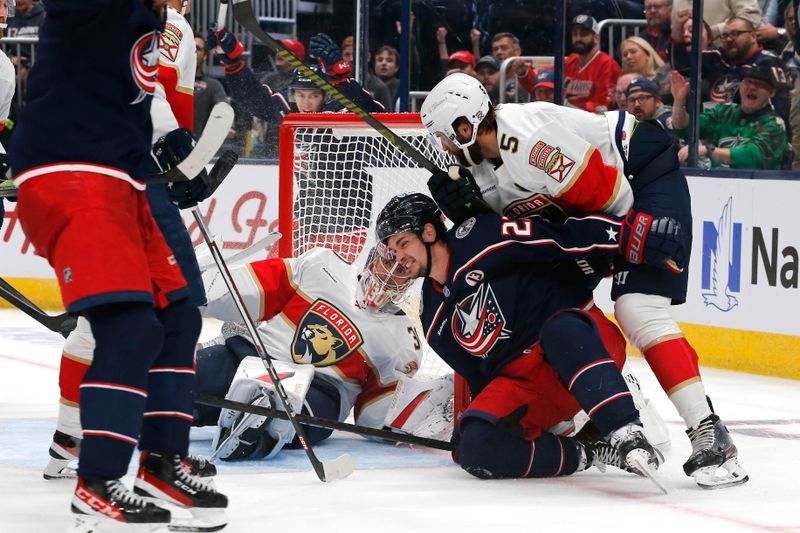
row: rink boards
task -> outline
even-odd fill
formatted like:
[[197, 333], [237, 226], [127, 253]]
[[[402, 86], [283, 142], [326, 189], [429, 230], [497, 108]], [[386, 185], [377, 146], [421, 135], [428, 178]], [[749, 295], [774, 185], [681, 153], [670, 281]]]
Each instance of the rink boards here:
[[[800, 272], [800, 230], [793, 200], [800, 197], [800, 181], [734, 179], [690, 176], [689, 183], [693, 199], [694, 237], [687, 303], [673, 308], [674, 315], [701, 356], [701, 364], [756, 373], [800, 379], [800, 322], [796, 317], [800, 291], [798, 287]], [[231, 255], [248, 247], [278, 227], [278, 166], [244, 164], [237, 166], [212, 199], [201, 204], [201, 209], [213, 233], [223, 238], [223, 254]], [[60, 305], [54, 274], [46, 261], [36, 255], [24, 236], [16, 218], [16, 205], [6, 202], [6, 219], [0, 234], [0, 275], [45, 308], [57, 309]], [[595, 292], [598, 304], [607, 312], [613, 311], [608, 297], [610, 281], [606, 280]], [[187, 212], [184, 218], [196, 246], [202, 238]]]

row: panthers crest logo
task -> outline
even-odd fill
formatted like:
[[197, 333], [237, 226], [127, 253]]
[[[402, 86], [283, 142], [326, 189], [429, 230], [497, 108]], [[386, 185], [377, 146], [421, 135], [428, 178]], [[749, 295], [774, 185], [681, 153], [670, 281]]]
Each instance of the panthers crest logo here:
[[347, 358], [363, 344], [363, 338], [360, 332], [353, 322], [343, 313], [327, 301], [320, 299], [314, 301], [298, 323], [292, 345], [292, 357], [294, 362], [300, 364], [311, 364], [317, 367], [324, 367], [336, 364]]

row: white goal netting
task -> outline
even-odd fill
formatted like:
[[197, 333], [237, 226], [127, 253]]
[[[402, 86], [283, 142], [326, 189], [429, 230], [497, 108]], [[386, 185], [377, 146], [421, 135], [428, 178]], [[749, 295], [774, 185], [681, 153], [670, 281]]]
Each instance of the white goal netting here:
[[[362, 267], [369, 249], [375, 244], [374, 227], [378, 213], [394, 195], [405, 192], [428, 192], [426, 182], [430, 174], [407, 155], [353, 114], [322, 114], [289, 116], [282, 126], [280, 163], [281, 169], [281, 205], [288, 208], [289, 202], [285, 195], [291, 194], [291, 222], [287, 221], [285, 213], [281, 213], [281, 233], [292, 236], [289, 249], [282, 249], [282, 255], [296, 256], [312, 248], [322, 246], [332, 248], [347, 261]], [[443, 169], [449, 163], [448, 158], [430, 145], [426, 138], [426, 132], [416, 114], [376, 115], [379, 120]], [[419, 337], [424, 346], [424, 357], [418, 376], [436, 377], [450, 370], [424, 343], [424, 336], [418, 323]], [[411, 289], [407, 313], [418, 322], [418, 285]]]

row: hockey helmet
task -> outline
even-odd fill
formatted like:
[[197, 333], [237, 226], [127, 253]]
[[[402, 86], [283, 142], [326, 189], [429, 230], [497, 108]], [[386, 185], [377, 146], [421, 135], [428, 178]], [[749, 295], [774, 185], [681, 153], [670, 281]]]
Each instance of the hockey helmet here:
[[384, 243], [379, 243], [370, 250], [363, 270], [358, 277], [358, 283], [356, 287], [356, 306], [362, 309], [393, 314], [400, 310], [399, 305], [406, 300], [406, 292], [413, 280], [400, 264], [391, 259]]
[[[478, 126], [490, 110], [490, 98], [483, 85], [474, 77], [461, 73], [455, 73], [446, 77], [433, 88], [422, 104], [420, 112], [422, 121], [430, 134], [429, 138], [435, 147], [442, 151], [446, 151], [442, 138], [449, 140], [457, 147], [463, 150], [474, 143], [477, 136]], [[473, 127], [471, 138], [468, 142], [460, 142], [453, 127], [454, 122], [462, 117], [466, 118]]]
[[376, 236], [378, 241], [385, 244], [391, 236], [400, 233], [410, 231], [418, 234], [422, 233], [426, 223], [432, 223], [436, 228], [438, 237], [444, 236], [445, 230], [441, 211], [432, 198], [422, 193], [403, 193], [392, 198], [384, 207], [378, 215], [376, 225]]
[[[290, 85], [290, 89], [317, 89], [322, 90], [314, 81], [299, 69], [295, 69], [292, 81]], [[324, 79], [326, 76], [319, 65], [307, 65], [313, 72]]]

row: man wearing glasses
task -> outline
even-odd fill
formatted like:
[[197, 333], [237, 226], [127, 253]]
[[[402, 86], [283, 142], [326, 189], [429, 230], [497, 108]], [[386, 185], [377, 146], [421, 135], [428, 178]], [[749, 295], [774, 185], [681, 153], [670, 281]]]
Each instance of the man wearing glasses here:
[[644, 120], [655, 119], [667, 129], [671, 129], [672, 108], [663, 104], [660, 97], [657, 84], [653, 81], [645, 77], [640, 77], [631, 81], [626, 90], [626, 101], [627, 111], [635, 116], [640, 121]]
[[669, 48], [670, 44], [669, 39], [671, 30], [670, 26], [672, 10], [672, 0], [645, 0], [644, 5], [644, 13], [647, 25], [644, 31], [640, 33], [640, 37], [644, 38], [656, 51], [663, 61], [667, 61]]
[[784, 65], [779, 57], [769, 51], [765, 51], [757, 41], [756, 27], [748, 20], [736, 16], [728, 20], [720, 37], [723, 42], [722, 52], [724, 57], [731, 65], [731, 72], [715, 81], [711, 90], [712, 99], [722, 103], [740, 103], [739, 82], [741, 72], [752, 67], [765, 67], [773, 70], [776, 84], [776, 91], [771, 100], [771, 105], [788, 126], [790, 106], [789, 91]]

